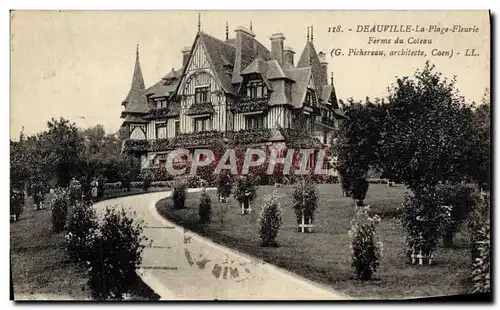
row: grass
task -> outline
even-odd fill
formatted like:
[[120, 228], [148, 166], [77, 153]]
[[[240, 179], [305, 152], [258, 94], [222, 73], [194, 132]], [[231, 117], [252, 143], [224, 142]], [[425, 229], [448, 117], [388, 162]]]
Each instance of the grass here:
[[198, 225], [197, 220], [198, 194], [187, 194], [186, 209], [178, 210], [173, 209], [171, 199], [166, 199], [158, 202], [157, 209], [163, 216], [216, 242], [246, 253], [315, 281], [331, 286], [339, 291], [358, 298], [402, 298], [464, 294], [468, 292], [467, 278], [469, 273], [470, 255], [466, 235], [461, 231], [455, 238], [456, 247], [451, 249], [439, 247], [432, 266], [408, 266], [405, 256], [405, 245], [402, 232], [395, 216], [404, 196], [404, 190], [401, 185], [394, 187], [378, 184], [371, 184], [364, 203], [371, 205], [372, 213], [381, 215], [382, 220], [377, 230], [378, 236], [384, 244], [384, 253], [378, 270], [373, 281], [363, 282], [355, 279], [351, 267], [348, 232], [354, 211], [352, 199], [342, 196], [339, 184], [317, 185], [320, 193], [320, 204], [316, 216], [314, 233], [298, 233], [292, 206], [292, 186], [283, 186], [280, 190], [282, 207], [284, 212], [283, 223], [278, 236], [279, 248], [261, 247], [257, 227], [257, 220], [264, 197], [272, 192], [273, 187], [264, 186], [258, 188], [258, 197], [254, 203], [252, 214], [243, 216], [236, 201], [231, 198], [226, 213], [219, 207], [214, 192], [210, 192], [212, 200], [212, 223], [207, 225]]
[[[25, 208], [18, 222], [11, 223], [10, 242], [11, 270], [14, 294], [14, 299], [28, 299], [41, 296], [45, 299], [82, 300], [91, 298], [91, 294], [87, 287], [87, 279], [85, 267], [71, 260], [66, 251], [64, 232], [56, 234], [52, 230], [51, 216], [48, 208], [38, 211], [34, 211], [31, 196], [27, 201]], [[132, 292], [132, 299], [139, 300], [155, 300], [160, 299], [138, 276]], [[124, 195], [119, 193], [108, 192], [105, 199]], [[127, 194], [139, 194], [139, 192], [133, 191]], [[47, 204], [50, 193], [45, 200]]]

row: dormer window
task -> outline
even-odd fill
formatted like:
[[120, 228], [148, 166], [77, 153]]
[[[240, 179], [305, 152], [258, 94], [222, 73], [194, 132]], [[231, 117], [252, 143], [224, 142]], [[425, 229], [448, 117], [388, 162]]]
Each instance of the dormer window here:
[[166, 108], [167, 106], [167, 100], [165, 99], [159, 99], [161, 100], [157, 100], [156, 103], [156, 107], [159, 108]]
[[307, 90], [305, 101], [304, 104], [307, 106], [311, 107], [315, 107], [316, 105], [316, 97], [314, 91], [310, 89]]
[[262, 80], [252, 80], [247, 83], [246, 89], [247, 91], [247, 97], [254, 99], [262, 98], [263, 97], [267, 96], [267, 88], [264, 84]]
[[196, 87], [195, 90], [195, 103], [205, 103], [210, 102], [210, 86], [202, 86], [200, 87]]

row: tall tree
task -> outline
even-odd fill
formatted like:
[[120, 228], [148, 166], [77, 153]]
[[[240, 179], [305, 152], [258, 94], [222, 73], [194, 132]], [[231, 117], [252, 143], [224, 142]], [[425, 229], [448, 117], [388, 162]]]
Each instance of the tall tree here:
[[356, 101], [351, 98], [346, 103], [344, 110], [346, 118], [335, 132], [333, 136], [333, 140], [331, 144], [331, 154], [336, 157], [336, 168], [341, 176], [343, 188], [349, 196], [357, 200], [363, 200], [368, 186], [366, 179], [367, 174], [370, 169], [379, 169], [379, 156], [385, 110], [381, 100], [376, 99], [373, 103], [368, 97], [365, 102]]
[[421, 187], [428, 187], [432, 188], [441, 181], [457, 182], [462, 180], [467, 174], [468, 165], [471, 155], [470, 149], [473, 134], [470, 109], [455, 87], [455, 79], [450, 80], [443, 78], [441, 73], [436, 72], [434, 66], [427, 62], [423, 70], [417, 70], [413, 78], [404, 77], [397, 80], [395, 84], [390, 87], [389, 102], [386, 106], [387, 114], [381, 147], [384, 166], [393, 172], [411, 189], [415, 192]]
[[491, 123], [490, 125], [491, 115], [489, 90], [486, 89], [481, 103], [473, 112], [473, 125], [475, 134], [473, 135], [474, 153], [472, 157], [472, 162], [470, 168], [471, 178], [480, 185], [482, 189], [489, 191], [490, 187], [491, 154]]
[[83, 149], [83, 140], [79, 134], [78, 129], [75, 124], [61, 118], [58, 120], [54, 119], [48, 122], [48, 127], [46, 145], [51, 151], [48, 158], [53, 170], [57, 177], [57, 184], [66, 187], [70, 183], [71, 178], [77, 176], [80, 162], [80, 154]]

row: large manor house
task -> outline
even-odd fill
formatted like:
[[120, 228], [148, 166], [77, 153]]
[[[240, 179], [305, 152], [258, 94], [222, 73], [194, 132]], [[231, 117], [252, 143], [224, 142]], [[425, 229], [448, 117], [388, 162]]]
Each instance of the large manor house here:
[[[139, 49], [137, 53], [131, 88], [122, 103], [124, 109], [121, 115], [123, 122], [122, 127], [128, 138], [123, 145], [123, 152], [131, 153], [141, 158], [143, 168], [165, 165], [168, 152], [178, 148], [191, 149], [210, 146], [215, 139], [223, 139], [226, 143], [282, 149], [296, 147], [321, 149], [330, 142], [332, 131], [337, 127], [343, 115], [338, 103], [333, 82], [333, 72], [329, 81], [328, 66], [325, 53], [317, 53], [313, 43], [313, 27], [307, 28], [307, 40], [300, 56], [296, 60], [294, 49], [285, 45], [285, 36], [281, 33], [272, 34], [269, 39], [270, 50], [257, 40], [252, 28], [237, 27], [234, 37], [230, 38], [227, 23], [225, 41], [202, 32], [198, 19], [198, 30], [192, 46], [182, 49], [183, 62], [178, 69], [173, 69], [155, 84], [146, 89], [139, 60]], [[290, 145], [293, 136], [294, 145]]]

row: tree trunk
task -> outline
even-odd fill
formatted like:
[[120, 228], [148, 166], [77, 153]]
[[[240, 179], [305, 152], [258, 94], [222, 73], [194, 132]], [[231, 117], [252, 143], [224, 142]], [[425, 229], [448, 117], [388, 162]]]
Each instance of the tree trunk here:
[[453, 232], [449, 231], [447, 231], [443, 236], [443, 244], [445, 248], [449, 248], [453, 247], [453, 239], [454, 235]]

